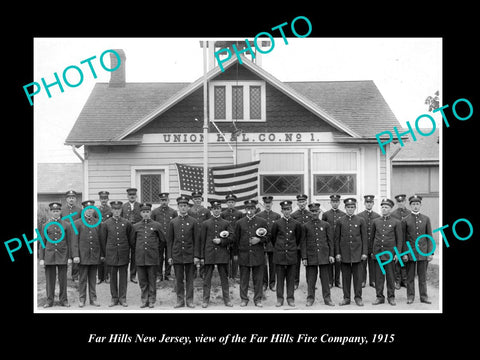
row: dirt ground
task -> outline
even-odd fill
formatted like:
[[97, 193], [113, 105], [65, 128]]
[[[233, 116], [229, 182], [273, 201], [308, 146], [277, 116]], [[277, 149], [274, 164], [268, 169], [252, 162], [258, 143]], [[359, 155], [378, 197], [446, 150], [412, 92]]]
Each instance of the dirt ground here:
[[306, 307], [307, 287], [305, 279], [305, 267], [301, 267], [301, 279], [299, 287], [295, 292], [295, 307], [288, 306], [285, 300], [283, 307], [276, 308], [276, 293], [269, 289], [264, 293], [263, 308], [255, 307], [253, 301], [253, 289], [250, 285], [249, 294], [250, 301], [246, 307], [240, 307], [239, 284], [231, 279], [230, 284], [230, 294], [234, 307], [224, 307], [219, 277], [215, 270], [213, 278], [210, 304], [207, 310], [201, 307], [203, 295], [202, 280], [197, 278], [194, 282], [194, 309], [187, 308], [173, 309], [176, 302], [176, 295], [174, 291], [174, 280], [157, 282], [157, 299], [154, 309], [140, 309], [140, 290], [139, 285], [128, 281], [127, 298], [128, 307], [117, 306], [109, 307], [110, 301], [110, 285], [105, 282], [96, 286], [97, 300], [101, 306], [97, 307], [90, 306], [88, 297], [84, 308], [78, 308], [78, 282], [73, 282], [70, 277], [70, 265], [68, 271], [67, 297], [71, 307], [67, 308], [58, 305], [58, 284], [57, 282], [54, 306], [46, 309], [42, 308], [46, 300], [44, 267], [38, 266], [37, 277], [37, 311], [42, 312], [54, 311], [69, 312], [204, 312], [208, 311], [223, 312], [242, 312], [265, 311], [269, 312], [300, 311], [331, 312], [337, 311], [350, 312], [432, 311], [439, 310], [439, 268], [438, 264], [431, 262], [428, 268], [427, 280], [428, 294], [432, 304], [421, 303], [419, 299], [417, 278], [415, 282], [416, 297], [413, 304], [406, 304], [406, 291], [404, 287], [395, 292], [397, 306], [392, 306], [387, 303], [373, 306], [372, 303], [375, 299], [375, 289], [367, 284], [362, 290], [363, 307], [359, 307], [353, 302], [353, 293], [351, 305], [339, 306], [339, 302], [343, 299], [343, 293], [341, 288], [333, 287], [331, 291], [331, 297], [336, 306], [331, 308], [323, 303], [320, 281], [317, 281], [316, 300], [312, 307]]

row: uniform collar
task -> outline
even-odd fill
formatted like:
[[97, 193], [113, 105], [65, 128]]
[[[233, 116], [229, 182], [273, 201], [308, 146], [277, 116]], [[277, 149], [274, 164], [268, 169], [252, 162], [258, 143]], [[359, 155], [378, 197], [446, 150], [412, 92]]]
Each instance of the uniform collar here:
[[391, 215], [390, 214], [386, 216], [382, 216], [383, 219], [386, 220], [390, 219]]
[[419, 212], [414, 212], [412, 211], [411, 213], [416, 216], [417, 216], [421, 213]]
[[61, 218], [60, 217], [56, 218], [51, 217], [50, 220], [50, 221], [54, 221], [57, 222], [61, 220]]

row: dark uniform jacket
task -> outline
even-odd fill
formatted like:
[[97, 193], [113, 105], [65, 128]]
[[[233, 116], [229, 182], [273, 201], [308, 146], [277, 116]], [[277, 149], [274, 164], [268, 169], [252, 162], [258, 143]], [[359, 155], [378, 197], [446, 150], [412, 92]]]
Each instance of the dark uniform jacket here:
[[151, 219], [161, 224], [163, 231], [168, 238], [168, 234], [169, 224], [172, 219], [178, 216], [178, 215], [177, 211], [172, 208], [167, 206], [165, 207], [159, 206], [151, 212]]
[[332, 230], [335, 231], [335, 228], [338, 221], [341, 218], [346, 214], [345, 212], [339, 209], [335, 210], [334, 209], [330, 209], [322, 214], [322, 220], [326, 221], [332, 226]]
[[[69, 222], [58, 219], [49, 218], [46, 223], [41, 226], [40, 233], [44, 241], [45, 247], [39, 246], [39, 259], [44, 261], [45, 265], [66, 265], [68, 260], [72, 258], [71, 254], [70, 237]], [[63, 232], [60, 228], [59, 225], [55, 224], [48, 226], [47, 231], [48, 237], [51, 241], [46, 239], [44, 235], [44, 229], [50, 222], [57, 222], [64, 228]], [[57, 243], [51, 243], [61, 239], [63, 235], [63, 239]]]
[[246, 215], [242, 213], [242, 212], [234, 208], [233, 209], [229, 208], [228, 208], [223, 211], [222, 212], [220, 216], [231, 223], [233, 227], [234, 225], [236, 224], [234, 223]]
[[[425, 260], [428, 258], [425, 256], [420, 254], [417, 250], [415, 244], [416, 240], [420, 235], [427, 234], [432, 236], [432, 231], [430, 219], [429, 217], [420, 213], [416, 214], [412, 213], [402, 221], [402, 229], [404, 237], [403, 251], [407, 251], [408, 248], [405, 242], [409, 241], [411, 248], [412, 248], [416, 258], [416, 260]], [[423, 237], [417, 242], [418, 247], [423, 254], [429, 254], [432, 250], [433, 246], [432, 241], [425, 237]], [[411, 253], [408, 253], [409, 260], [412, 261], [413, 259]]]
[[[79, 257], [81, 265], [98, 265], [100, 262], [100, 258], [105, 256], [101, 245], [100, 234], [103, 224], [101, 223], [94, 227], [87, 227], [81, 219], [77, 219], [74, 224], [78, 232], [76, 235], [72, 229], [71, 234], [72, 239], [71, 246], [72, 258]], [[92, 226], [98, 222], [98, 218], [84, 216], [85, 222]]]
[[[267, 228], [267, 229], [270, 233], [273, 223], [281, 218], [281, 216], [279, 213], [272, 211], [262, 210], [264, 211], [259, 212], [256, 216], [264, 218], [267, 222], [268, 227]], [[273, 246], [270, 240], [265, 245], [265, 251], [269, 252], [273, 252]]]
[[[234, 234], [235, 240], [234, 253], [238, 255], [238, 264], [242, 266], [257, 266], [264, 265], [265, 261], [264, 246], [268, 239], [269, 234], [261, 237], [255, 234], [258, 228], [264, 228], [268, 230], [268, 225], [266, 220], [257, 216], [250, 218], [246, 216], [235, 222]], [[256, 237], [260, 238], [260, 242], [254, 245], [250, 244], [250, 237]]]
[[131, 223], [127, 220], [121, 217], [117, 218], [111, 217], [104, 222], [100, 232], [102, 242], [101, 242], [105, 252], [105, 260], [108, 266], [118, 266], [127, 265], [130, 260], [130, 241], [131, 233], [133, 229]]
[[361, 217], [365, 220], [367, 227], [368, 248], [368, 254], [366, 255], [370, 255], [372, 253], [372, 249], [373, 243], [371, 242], [372, 238], [371, 236], [372, 234], [372, 230], [373, 220], [382, 216], [372, 210], [371, 211], [365, 210], [364, 210], [357, 215]]
[[364, 219], [357, 215], [346, 215], [341, 218], [337, 222], [334, 234], [335, 252], [336, 255], [341, 254], [341, 262], [346, 263], [356, 263], [361, 261], [361, 255], [368, 255], [368, 242], [366, 224]]
[[306, 223], [312, 219], [313, 219], [312, 213], [308, 210], [306, 209], [302, 209], [304, 210], [297, 209], [296, 211], [291, 214], [291, 217], [302, 225], [306, 224]]
[[[102, 220], [100, 221], [104, 222], [113, 216], [112, 210], [110, 206], [108, 205], [104, 205], [106, 206], [99, 205], [98, 208], [102, 216]], [[95, 213], [96, 215], [96, 212]]]
[[404, 208], [398, 208], [391, 212], [390, 216], [396, 218], [401, 221], [410, 215], [411, 211], [411, 210]]
[[[398, 252], [401, 253], [402, 251], [403, 235], [401, 221], [389, 215], [388, 217], [382, 216], [374, 220], [373, 219], [372, 232], [372, 240], [373, 246], [372, 250], [374, 255], [378, 254], [385, 251], [390, 251], [394, 257], [395, 255], [394, 247], [397, 247]], [[385, 254], [380, 257], [381, 260], [388, 260], [389, 256]]]
[[138, 266], [151, 266], [160, 264], [160, 242], [165, 242], [166, 239], [160, 224], [151, 219], [143, 220], [134, 224], [130, 236], [130, 243], [133, 251], [132, 256], [135, 256], [135, 264]]
[[[229, 222], [220, 216], [216, 217], [213, 216], [201, 223], [200, 243], [199, 241], [200, 246], [199, 257], [204, 260], [204, 264], [228, 264], [230, 255], [228, 247], [233, 241], [233, 229]], [[225, 238], [221, 238], [219, 234], [225, 230], [230, 234]], [[220, 244], [215, 244], [212, 240], [215, 238], [220, 238], [221, 240]]]
[[198, 243], [200, 240], [200, 224], [198, 224], [197, 220], [187, 214], [186, 216], [179, 215], [170, 221], [167, 242], [167, 258], [172, 258], [174, 264], [185, 264], [194, 262], [194, 257], [199, 258], [200, 247]]
[[[77, 213], [70, 218], [74, 221], [78, 219], [80, 219], [82, 210], [84, 210], [82, 208], [76, 205], [74, 205], [71, 207], [67, 204], [64, 206], [62, 206], [61, 213], [61, 218], [62, 218], [69, 215], [73, 213]], [[70, 225], [70, 220], [68, 219], [66, 219], [68, 222]]]
[[202, 206], [193, 205], [188, 211], [188, 215], [189, 215], [196, 219], [199, 224], [202, 224], [205, 220], [209, 219], [211, 215], [209, 210]]
[[293, 218], [287, 219], [284, 217], [275, 222], [272, 226], [270, 237], [270, 241], [273, 246], [273, 263], [280, 265], [291, 265], [297, 263], [297, 253], [302, 237], [302, 225]]
[[134, 207], [132, 211], [131, 207], [130, 202], [126, 201], [128, 202], [123, 203], [122, 208], [121, 217], [122, 217], [128, 220], [131, 224], [135, 224], [140, 221], [142, 221], [142, 217], [140, 213], [140, 203], [136, 201], [134, 203]]
[[334, 257], [334, 234], [332, 226], [326, 221], [319, 219], [313, 219], [304, 225], [304, 231], [301, 244], [301, 251], [302, 259], [307, 259], [308, 266], [313, 265], [321, 265], [330, 264], [329, 257]]

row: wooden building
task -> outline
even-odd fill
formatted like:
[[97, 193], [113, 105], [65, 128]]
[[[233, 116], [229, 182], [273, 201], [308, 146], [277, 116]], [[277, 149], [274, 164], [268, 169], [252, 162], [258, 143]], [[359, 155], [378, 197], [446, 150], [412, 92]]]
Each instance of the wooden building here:
[[[211, 68], [206, 75], [208, 82], [208, 115], [218, 128], [210, 121], [208, 138], [209, 144], [208, 158], [209, 166], [224, 165], [260, 160], [258, 187], [259, 198], [266, 194], [274, 196], [277, 209], [279, 200], [294, 199], [296, 194], [304, 193], [328, 209], [329, 194], [336, 193], [361, 200], [365, 194], [374, 194], [377, 199], [391, 195], [391, 159], [381, 153], [374, 134], [400, 125], [373, 81], [318, 81], [282, 82], [262, 68], [259, 63], [243, 57], [241, 65], [236, 57], [223, 64], [224, 72], [217, 66]], [[84, 146], [84, 197], [96, 199], [99, 190], [109, 190], [111, 199], [126, 200], [125, 189], [132, 186], [139, 189], [139, 201], [148, 201], [158, 205], [158, 192], [170, 192], [172, 203], [179, 192], [179, 181], [175, 163], [203, 166], [203, 76], [191, 83], [125, 83], [126, 59], [123, 50], [117, 50], [122, 56], [122, 66], [113, 73], [109, 83], [97, 83], [82, 110], [65, 143], [77, 147]], [[359, 211], [363, 209], [363, 201], [359, 201]]]

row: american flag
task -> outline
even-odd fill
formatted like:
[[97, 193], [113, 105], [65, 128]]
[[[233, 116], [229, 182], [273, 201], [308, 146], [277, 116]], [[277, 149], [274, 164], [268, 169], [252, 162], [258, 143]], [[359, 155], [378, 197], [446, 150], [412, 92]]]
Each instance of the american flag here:
[[[237, 197], [238, 203], [258, 197], [258, 189], [257, 185], [258, 179], [258, 170], [260, 161], [255, 161], [241, 164], [212, 167], [208, 167], [208, 201], [218, 200], [221, 201], [225, 200], [225, 196], [230, 193], [234, 193]], [[191, 196], [192, 192], [198, 191], [203, 192], [203, 167], [199, 166], [192, 166], [176, 163], [179, 178], [180, 190], [180, 195]]]

